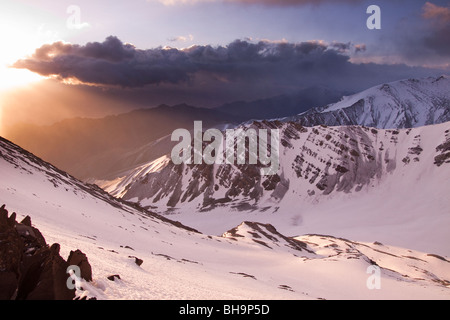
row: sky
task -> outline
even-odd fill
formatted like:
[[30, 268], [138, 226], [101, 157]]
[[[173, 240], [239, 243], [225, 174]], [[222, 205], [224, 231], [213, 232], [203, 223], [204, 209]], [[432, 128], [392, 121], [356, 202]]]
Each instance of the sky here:
[[[95, 1], [75, 0], [65, 1], [31, 0], [15, 1], [3, 0], [0, 4], [0, 37], [2, 44], [0, 55], [0, 121], [9, 123], [21, 121], [44, 123], [75, 115], [96, 116], [144, 106], [149, 107], [163, 103], [172, 104], [184, 102], [203, 107], [212, 107], [237, 100], [253, 100], [291, 92], [311, 86], [324, 86], [338, 90], [356, 92], [381, 83], [407, 78], [450, 73], [450, 0], [382, 0], [167, 0]], [[367, 21], [376, 17], [382, 29], [369, 29]], [[380, 10], [379, 17], [367, 9], [376, 4]]]

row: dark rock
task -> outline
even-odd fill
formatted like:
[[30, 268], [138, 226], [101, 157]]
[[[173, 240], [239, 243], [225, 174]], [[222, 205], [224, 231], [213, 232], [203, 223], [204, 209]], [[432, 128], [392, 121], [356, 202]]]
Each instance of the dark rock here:
[[280, 176], [278, 175], [271, 175], [273, 176], [269, 176], [262, 184], [265, 190], [269, 191], [271, 190], [275, 190], [275, 189], [277, 185], [281, 180]]
[[409, 148], [408, 153], [414, 155], [419, 155], [423, 152], [423, 148], [419, 147], [421, 146], [417, 146], [415, 147]]
[[441, 154], [437, 156], [436, 156], [434, 160], [435, 160], [434, 164], [438, 166], [438, 167], [445, 163], [449, 161], [446, 161], [450, 159], [450, 152], [448, 153]]
[[18, 285], [17, 275], [13, 272], [7, 271], [3, 271], [1, 272], [0, 273], [0, 300], [9, 300], [15, 295]]
[[127, 245], [123, 246], [121, 245], [120, 247], [122, 248], [129, 249], [134, 251], [135, 250], [131, 247]]
[[28, 216], [27, 216], [21, 221], [21, 225], [22, 223], [23, 225], [31, 227], [32, 226], [31, 223], [31, 218]]
[[59, 255], [60, 245], [58, 244], [53, 244], [49, 249], [45, 248], [38, 257], [42, 259], [33, 259], [33, 265], [29, 269], [21, 283], [23, 290], [19, 290], [17, 299], [38, 300], [69, 300], [74, 299], [75, 295], [74, 290], [70, 290], [66, 284], [68, 276], [66, 272], [67, 268], [70, 265]]
[[135, 259], [135, 263], [139, 266], [141, 266], [143, 262], [143, 260], [136, 257]]
[[449, 261], [443, 257], [435, 254], [427, 254], [427, 256], [433, 257], [439, 259], [443, 261], [450, 262], [450, 261]]
[[111, 275], [106, 278], [111, 281], [115, 281], [115, 279], [119, 279], [119, 280], [121, 279], [120, 275], [116, 274], [115, 275]]
[[335, 170], [338, 172], [343, 174], [349, 171], [348, 169], [342, 166], [338, 165], [337, 166]]
[[19, 268], [22, 258], [22, 254], [24, 250], [24, 243], [15, 228], [9, 225], [8, 212], [3, 205], [0, 209], [0, 289], [0, 299], [4, 300], [7, 299], [11, 299], [18, 289], [18, 282], [20, 274]]
[[71, 251], [67, 260], [68, 264], [70, 265], [74, 265], [79, 267], [81, 272], [81, 278], [82, 278], [87, 281], [92, 281], [92, 269], [87, 257], [84, 253], [79, 250], [74, 250], [76, 251]]
[[356, 150], [352, 149], [350, 152], [351, 155], [355, 157], [359, 157], [360, 155]]
[[134, 256], [129, 256], [129, 258], [134, 258], [135, 260], [136, 265], [141, 266], [143, 264], [143, 260], [138, 258]]
[[[16, 213], [9, 216], [4, 204], [0, 209], [0, 299], [5, 300], [71, 300], [75, 298], [75, 290], [70, 290], [67, 286], [68, 275], [66, 272], [69, 265], [60, 255], [60, 245], [56, 243], [49, 247], [44, 238], [38, 229], [33, 227], [29, 215], [19, 223], [16, 220]], [[78, 258], [82, 264], [84, 259]]]

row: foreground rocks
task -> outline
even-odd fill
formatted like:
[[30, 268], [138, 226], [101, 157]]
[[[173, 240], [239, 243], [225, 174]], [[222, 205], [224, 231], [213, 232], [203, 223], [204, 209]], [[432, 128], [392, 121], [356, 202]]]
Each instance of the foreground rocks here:
[[79, 266], [87, 281], [92, 280], [92, 271], [86, 256], [80, 250], [72, 251], [68, 261], [64, 260], [60, 255], [60, 245], [56, 243], [50, 246], [46, 242], [39, 230], [31, 225], [31, 220], [29, 216], [23, 219], [20, 223], [16, 221], [16, 216], [15, 212], [9, 216], [4, 204], [0, 209], [0, 300], [71, 300], [75, 298], [75, 290], [70, 290], [67, 285], [67, 268], [72, 264]]

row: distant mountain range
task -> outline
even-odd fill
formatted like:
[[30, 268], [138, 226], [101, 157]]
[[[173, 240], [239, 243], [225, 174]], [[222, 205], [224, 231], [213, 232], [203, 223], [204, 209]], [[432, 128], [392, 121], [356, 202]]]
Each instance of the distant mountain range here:
[[139, 164], [155, 159], [169, 152], [171, 148], [170, 135], [176, 128], [190, 128], [195, 120], [201, 119], [207, 127], [220, 126], [224, 123], [234, 122], [233, 117], [213, 109], [203, 109], [183, 104], [174, 106], [162, 105], [156, 108], [135, 110], [127, 113], [96, 119], [77, 118], [64, 120], [49, 126], [36, 126], [28, 125], [14, 126], [7, 135], [9, 139], [23, 146], [78, 178], [83, 179], [114, 177], [115, 173], [132, 168]]
[[203, 121], [204, 128], [213, 127], [221, 129], [238, 124], [251, 119], [264, 119], [268, 117], [279, 117], [295, 115], [312, 107], [336, 101], [342, 96], [342, 92], [334, 92], [325, 88], [316, 87], [302, 90], [296, 93], [252, 102], [238, 102], [209, 109], [182, 104], [173, 106], [164, 105], [154, 108], [142, 109], [98, 119], [77, 118], [64, 120], [49, 126], [40, 126], [24, 124], [10, 127], [5, 136], [6, 137], [82, 180], [103, 179], [109, 179], [119, 176], [122, 172], [156, 159], [169, 152], [174, 145], [170, 140], [170, 134], [177, 128], [192, 128], [194, 120], [199, 120]]
[[[115, 196], [134, 202], [160, 213], [175, 214], [180, 221], [212, 232], [222, 225], [224, 218], [231, 226], [249, 214], [264, 214], [268, 221], [281, 223], [277, 213], [282, 212], [288, 220], [281, 224], [289, 230], [295, 230], [290, 219], [302, 221], [302, 212], [309, 209], [314, 211], [333, 203], [343, 211], [354, 212], [367, 212], [372, 217], [379, 215], [386, 219], [393, 212], [418, 215], [427, 207], [435, 214], [446, 214], [449, 204], [447, 199], [450, 192], [450, 123], [444, 121], [448, 115], [448, 79], [443, 77], [436, 79], [408, 80], [379, 86], [357, 95], [344, 98], [341, 102], [308, 112], [292, 119], [253, 121], [241, 126], [243, 130], [280, 129], [280, 169], [275, 176], [260, 176], [260, 165], [202, 164], [174, 165], [167, 155], [131, 170], [114, 180], [98, 182], [100, 186]], [[331, 126], [327, 123], [308, 127], [301, 123], [316, 124], [311, 120], [329, 119], [336, 120], [350, 114], [350, 110], [355, 113], [352, 121], [361, 122], [360, 125]], [[364, 122], [381, 126], [414, 126], [414, 128], [386, 129], [365, 126]], [[324, 222], [319, 226], [312, 224], [308, 228], [324, 227]], [[407, 122], [405, 114], [415, 114]], [[382, 212], [378, 212], [379, 204], [383, 204]], [[352, 101], [360, 101], [357, 108]], [[369, 121], [369, 115], [378, 115]], [[328, 215], [334, 208], [327, 208]], [[447, 204], [435, 206], [442, 201]], [[386, 204], [383, 199], [391, 199]], [[321, 114], [320, 110], [329, 110]]]
[[379, 85], [354, 95], [343, 97], [339, 102], [311, 109], [294, 117], [289, 117], [284, 121], [295, 121], [305, 126], [313, 126], [323, 124], [331, 126], [350, 125], [361, 125], [383, 129], [391, 129], [410, 128], [441, 123], [450, 121], [450, 80], [448, 76], [442, 76], [437, 78], [411, 79]]
[[279, 119], [284, 122], [293, 121], [308, 127], [322, 124], [330, 126], [349, 125], [363, 125], [378, 128], [408, 128], [450, 121], [450, 80], [443, 76], [439, 78], [411, 79], [380, 85], [354, 95], [342, 97], [342, 93], [318, 87], [301, 90], [296, 93], [250, 102], [236, 102], [210, 109], [198, 108], [184, 104], [173, 106], [162, 105], [156, 108], [136, 110], [131, 112], [98, 119], [77, 118], [65, 120], [49, 126], [17, 125], [10, 129], [6, 137], [84, 181], [109, 180], [122, 176], [128, 171], [152, 161], [170, 152], [175, 144], [170, 141], [170, 134], [177, 128], [192, 129], [194, 120], [202, 120], [204, 129], [213, 127], [221, 129], [237, 126], [241, 123], [251, 123], [252, 119]]
[[[148, 208], [162, 212], [205, 212], [221, 208], [226, 208], [233, 211], [266, 211], [275, 212], [281, 207], [290, 212], [295, 211], [295, 206], [291, 207], [294, 202], [313, 203], [323, 201], [328, 198], [368, 192], [375, 187], [382, 188], [386, 180], [395, 177], [399, 180], [410, 179], [414, 181], [426, 172], [432, 176], [430, 181], [440, 181], [444, 175], [450, 181], [449, 169], [450, 157], [450, 127], [447, 123], [426, 127], [398, 130], [378, 129], [360, 126], [349, 126], [337, 127], [319, 126], [307, 128], [293, 122], [264, 122], [256, 122], [247, 128], [278, 128], [281, 132], [280, 167], [277, 176], [261, 176], [259, 172], [260, 165], [234, 165], [226, 164], [204, 165], [176, 165], [166, 156], [132, 170], [129, 174], [109, 185], [103, 185], [110, 193], [123, 199], [135, 201]], [[448, 183], [437, 186], [435, 182], [432, 186], [450, 192]], [[421, 188], [431, 187], [422, 182]]]
[[239, 101], [222, 105], [216, 109], [235, 117], [243, 122], [251, 119], [256, 120], [271, 119], [296, 115], [306, 111], [314, 107], [326, 105], [337, 101], [346, 93], [333, 90], [323, 87], [312, 87], [290, 94], [285, 94], [270, 98], [247, 102]]

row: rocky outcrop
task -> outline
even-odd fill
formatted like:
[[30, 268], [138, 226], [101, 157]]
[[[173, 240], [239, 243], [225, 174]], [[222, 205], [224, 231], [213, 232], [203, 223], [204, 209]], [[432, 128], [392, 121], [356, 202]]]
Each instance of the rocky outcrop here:
[[[29, 215], [19, 223], [14, 212], [9, 216], [4, 204], [0, 209], [0, 300], [70, 300], [75, 298], [75, 290], [70, 290], [67, 286], [68, 275], [66, 272], [71, 263], [78, 264], [85, 276], [91, 268], [85, 255], [79, 250], [72, 252], [68, 262], [60, 256], [60, 245], [56, 243], [50, 246], [46, 243], [45, 239], [39, 230], [32, 226]], [[90, 279], [86, 278], [85, 280], [92, 280], [92, 273], [90, 273]]]
[[129, 258], [134, 259], [134, 261], [137, 266], [141, 266], [143, 264], [143, 260], [137, 257], [133, 256], [129, 256]]
[[81, 274], [81, 278], [87, 281], [92, 281], [92, 269], [90, 264], [89, 264], [87, 256], [82, 252], [79, 250], [74, 250], [76, 251], [71, 251], [67, 260], [68, 264], [74, 266], [78, 266], [80, 269]]
[[446, 132], [446, 141], [437, 147], [436, 150], [439, 154], [435, 157], [435, 163], [438, 167], [445, 163], [450, 163], [450, 132], [448, 129]]

